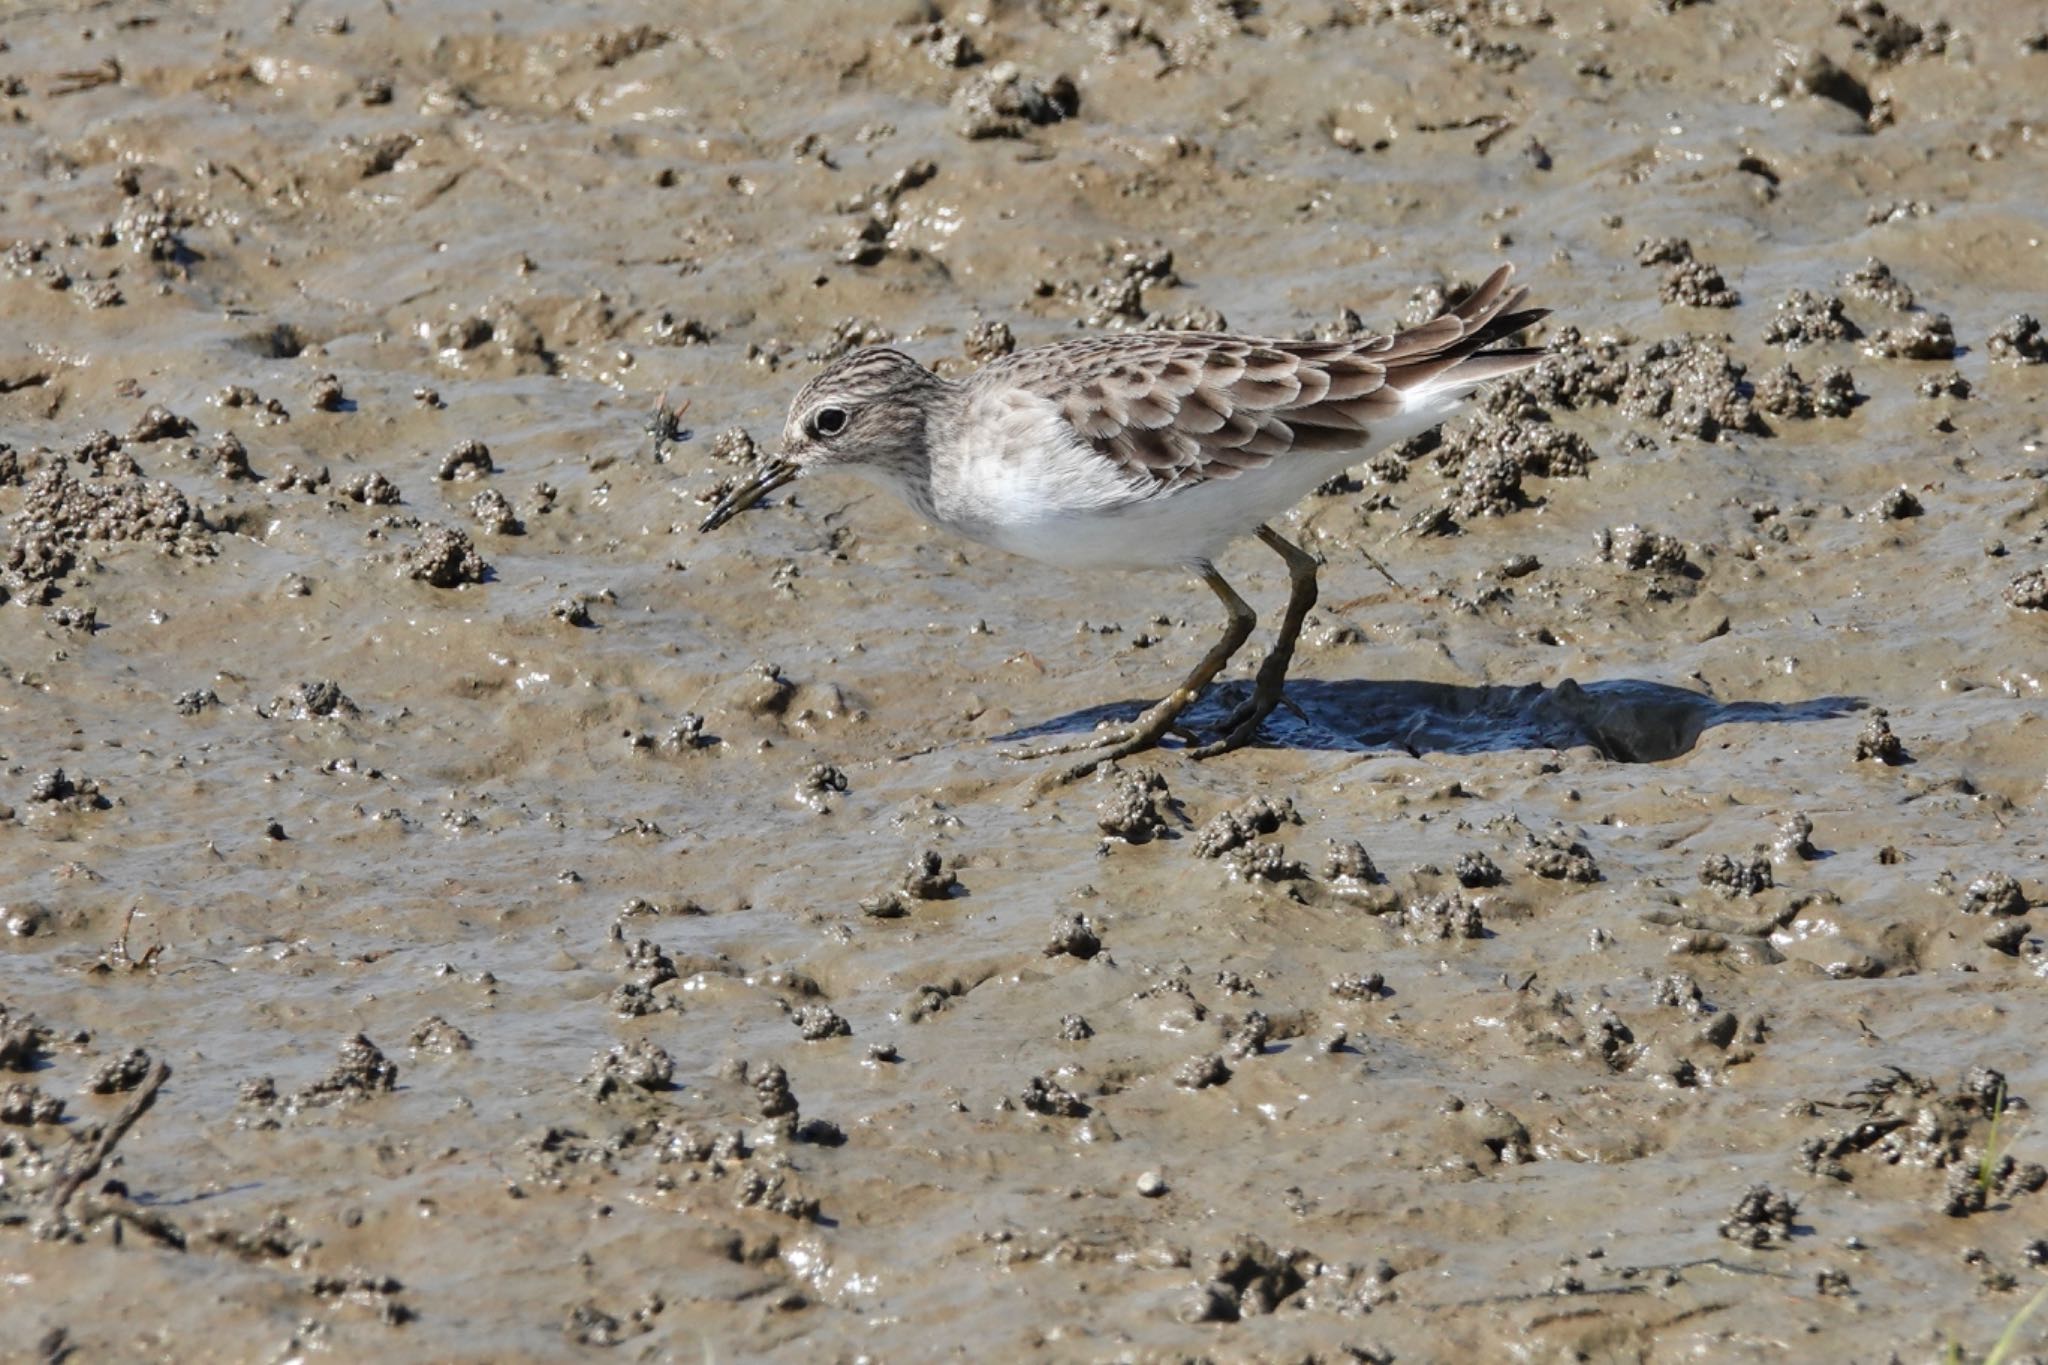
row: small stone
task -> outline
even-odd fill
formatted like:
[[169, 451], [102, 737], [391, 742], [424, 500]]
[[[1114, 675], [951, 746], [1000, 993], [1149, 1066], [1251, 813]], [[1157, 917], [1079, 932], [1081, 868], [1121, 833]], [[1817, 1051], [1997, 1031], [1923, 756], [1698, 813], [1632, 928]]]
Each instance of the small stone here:
[[1272, 799], [1259, 794], [1235, 807], [1220, 812], [1203, 826], [1197, 835], [1193, 850], [1197, 857], [1215, 858], [1249, 843], [1256, 835], [1276, 832], [1285, 823], [1300, 824], [1301, 820], [1289, 798]]
[[343, 1041], [339, 1048], [335, 1068], [291, 1097], [292, 1104], [300, 1108], [330, 1104], [352, 1104], [395, 1089], [399, 1070], [366, 1035], [358, 1033]]
[[1401, 921], [1410, 938], [1419, 942], [1450, 940], [1477, 940], [1486, 935], [1483, 917], [1479, 909], [1454, 893], [1442, 893], [1418, 899], [1401, 908]]
[[1826, 100], [1841, 105], [1868, 122], [1876, 112], [1877, 104], [1866, 85], [1819, 50], [1784, 47], [1781, 51], [1779, 69], [1774, 79], [1772, 91], [1773, 98], [1782, 98], [1793, 94]]
[[1322, 873], [1324, 880], [1362, 885], [1380, 882], [1384, 878], [1360, 841], [1331, 839], [1328, 844]]
[[401, 501], [401, 493], [397, 486], [380, 472], [371, 471], [354, 474], [339, 486], [342, 494], [357, 503], [365, 505], [395, 505]]
[[1329, 992], [1338, 999], [1348, 1001], [1372, 1000], [1380, 997], [1385, 991], [1384, 977], [1380, 972], [1363, 973], [1350, 973], [1336, 978], [1330, 983]]
[[473, 439], [465, 439], [454, 446], [440, 461], [436, 477], [443, 481], [477, 479], [495, 471], [489, 449], [483, 442]]
[[1843, 366], [1827, 366], [1820, 371], [1815, 382], [1813, 401], [1816, 414], [1823, 418], [1843, 418], [1866, 397], [1856, 389], [1853, 373]]
[[256, 477], [251, 467], [246, 446], [234, 433], [222, 431], [215, 436], [205, 449], [211, 455], [215, 476], [233, 481], [253, 481]]
[[498, 535], [515, 535], [523, 533], [524, 526], [506, 495], [494, 488], [484, 488], [471, 500], [470, 511], [486, 532]]
[[119, 1057], [111, 1059], [96, 1068], [87, 1081], [86, 1088], [94, 1094], [109, 1094], [133, 1090], [148, 1075], [151, 1068], [151, 1058], [145, 1050], [136, 1048]]
[[1562, 880], [1577, 883], [1592, 883], [1602, 880], [1602, 875], [1590, 851], [1559, 828], [1541, 836], [1531, 835], [1522, 856], [1523, 865], [1538, 876], [1550, 880]]
[[1728, 895], [1753, 896], [1774, 886], [1770, 861], [1760, 854], [1739, 861], [1726, 854], [1714, 854], [1705, 859], [1700, 872], [1701, 882]]
[[1602, 562], [1613, 562], [1635, 571], [1678, 575], [1685, 574], [1692, 566], [1682, 543], [1666, 533], [1651, 531], [1632, 524], [1603, 530], [1596, 543], [1596, 555]]
[[1890, 267], [1876, 257], [1869, 257], [1863, 266], [1843, 277], [1841, 283], [1857, 294], [1881, 303], [1899, 312], [1911, 310], [1915, 300], [1914, 292], [1891, 271]]
[[1246, 881], [1282, 882], [1307, 880], [1309, 874], [1305, 863], [1289, 857], [1279, 845], [1268, 843], [1255, 843], [1232, 852], [1229, 862], [1232, 874]]
[[1944, 313], [1919, 317], [1906, 326], [1883, 329], [1866, 341], [1863, 348], [1866, 354], [1885, 359], [1926, 360], [1951, 360], [1956, 353], [1957, 345], [1950, 319]]
[[861, 899], [858, 903], [858, 908], [864, 916], [879, 919], [893, 919], [907, 917], [911, 910], [909, 899], [902, 891], [890, 889], [875, 895]]
[[472, 1051], [474, 1044], [472, 1038], [463, 1030], [440, 1015], [436, 1014], [425, 1017], [408, 1035], [407, 1047], [415, 1053], [425, 1052], [445, 1056], [455, 1056]]
[[1671, 265], [1683, 264], [1694, 259], [1692, 246], [1688, 238], [1665, 236], [1640, 240], [1635, 251], [1635, 258], [1640, 266]]
[[798, 1113], [798, 1105], [789, 1084], [786, 1072], [780, 1065], [770, 1063], [753, 1082], [759, 1116], [766, 1118], [777, 1118]]
[[2030, 933], [2030, 924], [2026, 919], [2014, 918], [1993, 921], [1980, 936], [1982, 942], [1993, 950], [2009, 956], [2016, 956]]
[[595, 1059], [592, 1070], [584, 1079], [584, 1084], [594, 1089], [601, 1099], [627, 1087], [651, 1092], [672, 1089], [675, 1064], [669, 1053], [651, 1042], [641, 1041], [616, 1045]]
[[2018, 609], [2035, 611], [2048, 610], [2048, 569], [2037, 569], [2023, 573], [2012, 580], [2002, 591], [2002, 597], [2011, 606]]
[[1090, 1106], [1073, 1092], [1044, 1076], [1035, 1076], [1026, 1085], [1019, 1097], [1019, 1103], [1028, 1111], [1048, 1117], [1074, 1118], [1085, 1117], [1091, 1112]]
[[940, 854], [934, 850], [925, 850], [911, 861], [901, 886], [906, 894], [918, 900], [943, 900], [962, 893], [961, 885], [953, 872], [946, 868]]
[[1740, 303], [1739, 295], [1727, 285], [1721, 271], [1715, 267], [1697, 260], [1688, 260], [1674, 265], [1668, 270], [1660, 287], [1660, 299], [1663, 303], [1706, 308], [1734, 308]]
[[974, 325], [963, 340], [963, 349], [968, 358], [982, 363], [1011, 354], [1015, 350], [1016, 342], [1010, 328], [1000, 320], [984, 320]]
[[1461, 885], [1469, 889], [1476, 889], [1497, 886], [1504, 882], [1505, 876], [1497, 864], [1483, 851], [1473, 850], [1460, 855], [1455, 866], [1454, 874]]
[[938, 66], [957, 69], [977, 65], [984, 58], [969, 35], [941, 19], [934, 19], [919, 25], [904, 37], [905, 45], [922, 47], [927, 57]]
[[2048, 363], [2048, 337], [2038, 319], [2029, 313], [2016, 314], [2003, 326], [1991, 333], [1987, 340], [1987, 350], [1994, 359], [2013, 365], [2034, 365]]
[[422, 538], [419, 544], [404, 552], [400, 560], [408, 577], [444, 589], [485, 582], [490, 569], [474, 548], [467, 534], [458, 529], [429, 524], [422, 528]]
[[1907, 756], [1903, 743], [1893, 732], [1884, 713], [1880, 711], [1872, 715], [1857, 739], [1853, 755], [1855, 761], [1874, 759], [1888, 766], [1894, 766], [1905, 761]]
[[1207, 1054], [1190, 1058], [1174, 1070], [1172, 1078], [1175, 1085], [1187, 1089], [1201, 1089], [1223, 1084], [1229, 1081], [1232, 1073], [1221, 1054]]
[[1972, 881], [1967, 888], [1961, 908], [1965, 913], [2001, 916], [2017, 916], [2026, 914], [2031, 905], [2018, 880], [2003, 872], [1991, 872]]
[[140, 416], [126, 438], [128, 442], [145, 443], [182, 437], [191, 434], [196, 428], [192, 422], [172, 412], [162, 405], [153, 405]]
[[23, 1126], [60, 1123], [64, 1118], [65, 1100], [49, 1095], [33, 1084], [23, 1083], [11, 1083], [0, 1096], [0, 1122]]
[[1829, 341], [1856, 339], [1863, 333], [1847, 316], [1839, 296], [1818, 294], [1804, 288], [1792, 290], [1780, 304], [1767, 325], [1764, 335], [1765, 343], [1785, 345], [1788, 349]]
[[1148, 1170], [1139, 1175], [1135, 1184], [1136, 1191], [1141, 1197], [1152, 1199], [1160, 1197], [1167, 1193], [1170, 1187], [1162, 1174], [1155, 1170]]
[[836, 765], [828, 763], [812, 764], [795, 786], [795, 795], [800, 802], [821, 813], [831, 810], [831, 800], [849, 791], [850, 783], [846, 773]]
[[1767, 374], [1756, 384], [1754, 398], [1757, 407], [1770, 415], [1793, 419], [1809, 419], [1817, 415], [1812, 388], [1788, 361]]
[[1043, 951], [1046, 957], [1065, 955], [1084, 960], [1093, 959], [1103, 948], [1102, 940], [1089, 919], [1079, 912], [1055, 917], [1053, 934]]
[[1024, 75], [1013, 62], [1001, 62], [967, 79], [956, 90], [951, 102], [957, 132], [970, 139], [1025, 137], [1034, 126], [1053, 124], [1074, 116], [1080, 106], [1080, 92], [1072, 79], [1062, 74], [1045, 83]]
[[1792, 816], [1780, 829], [1773, 850], [1779, 858], [1806, 861], [1820, 857], [1819, 852], [1811, 842], [1814, 827], [1812, 820], [1801, 812]]
[[735, 426], [722, 431], [711, 440], [707, 449], [713, 458], [729, 463], [751, 465], [759, 461], [759, 449], [751, 436], [744, 428]]
[[1233, 1059], [1243, 1059], [1261, 1056], [1271, 1037], [1272, 1029], [1270, 1019], [1263, 1011], [1253, 1010], [1248, 1012], [1238, 1027], [1226, 1039], [1226, 1052]]
[[1956, 370], [1952, 369], [1943, 373], [1923, 378], [1916, 387], [1916, 393], [1923, 399], [1936, 400], [1944, 398], [1968, 399], [1973, 391], [1973, 386]]
[[797, 1125], [794, 1135], [798, 1142], [824, 1147], [839, 1147], [846, 1144], [847, 1136], [839, 1125], [828, 1120], [813, 1118], [802, 1121]]
[[834, 1037], [849, 1036], [853, 1033], [850, 1024], [840, 1015], [828, 1006], [821, 1004], [813, 1004], [797, 1008], [792, 1017], [804, 1041], [818, 1041]]
[[1118, 773], [1111, 792], [1097, 807], [1097, 825], [1102, 832], [1134, 844], [1144, 844], [1169, 827], [1167, 818], [1160, 808], [1161, 801], [1171, 804], [1165, 779], [1155, 771]]
[[1754, 1248], [1764, 1248], [1774, 1239], [1790, 1241], [1798, 1207], [1789, 1197], [1772, 1191], [1769, 1186], [1760, 1184], [1749, 1189], [1737, 1202], [1729, 1217], [1718, 1226], [1720, 1236]]

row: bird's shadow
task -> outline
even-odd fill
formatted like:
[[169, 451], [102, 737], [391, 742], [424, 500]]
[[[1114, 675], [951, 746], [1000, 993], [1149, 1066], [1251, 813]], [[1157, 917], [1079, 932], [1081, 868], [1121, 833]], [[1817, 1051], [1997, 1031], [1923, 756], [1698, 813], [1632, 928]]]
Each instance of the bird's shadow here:
[[[1264, 746], [1326, 751], [1474, 754], [1503, 751], [1592, 747], [1611, 761], [1655, 763], [1689, 753], [1708, 729], [1730, 723], [1773, 724], [1807, 723], [1836, 718], [1864, 708], [1862, 699], [1835, 695], [1788, 703], [1752, 701], [1723, 702], [1701, 692], [1646, 680], [1622, 678], [1584, 684], [1567, 679], [1555, 685], [1475, 686], [1407, 680], [1330, 679], [1289, 679], [1284, 704], [1267, 719], [1259, 740]], [[1100, 723], [1128, 721], [1148, 703], [1129, 700], [1069, 713], [1001, 737], [1005, 743], [1091, 730]], [[1192, 728], [1212, 727], [1249, 694], [1249, 683], [1234, 682], [1211, 690], [1185, 717]]]

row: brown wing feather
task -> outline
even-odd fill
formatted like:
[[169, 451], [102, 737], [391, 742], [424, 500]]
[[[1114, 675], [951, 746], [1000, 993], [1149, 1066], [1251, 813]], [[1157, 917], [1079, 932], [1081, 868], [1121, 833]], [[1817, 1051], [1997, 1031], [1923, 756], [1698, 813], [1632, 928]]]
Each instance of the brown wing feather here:
[[1126, 468], [1169, 485], [1234, 476], [1297, 450], [1338, 450], [1365, 446], [1373, 426], [1399, 410], [1405, 392], [1451, 373], [1478, 381], [1534, 365], [1540, 351], [1486, 348], [1543, 318], [1543, 310], [1518, 311], [1527, 290], [1508, 288], [1513, 268], [1503, 264], [1465, 298], [1428, 322], [1388, 335], [1327, 342], [1254, 339], [1213, 333], [1143, 333], [1079, 339], [1016, 353], [981, 370], [973, 383], [1021, 387], [1057, 402], [1076, 431]]

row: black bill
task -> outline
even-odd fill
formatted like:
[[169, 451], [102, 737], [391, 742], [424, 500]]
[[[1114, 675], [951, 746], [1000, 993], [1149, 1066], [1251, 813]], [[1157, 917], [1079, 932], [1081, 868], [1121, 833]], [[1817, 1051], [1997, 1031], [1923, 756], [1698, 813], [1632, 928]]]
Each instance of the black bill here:
[[800, 471], [795, 461], [776, 457], [765, 463], [747, 480], [736, 487], [717, 503], [699, 528], [700, 533], [713, 531], [735, 516], [756, 504], [762, 497], [794, 479]]

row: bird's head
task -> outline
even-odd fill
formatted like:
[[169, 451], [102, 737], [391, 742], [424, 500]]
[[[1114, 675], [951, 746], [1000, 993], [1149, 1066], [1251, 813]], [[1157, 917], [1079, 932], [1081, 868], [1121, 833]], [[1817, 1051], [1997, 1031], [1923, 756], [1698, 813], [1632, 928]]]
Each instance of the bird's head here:
[[782, 450], [719, 502], [699, 529], [711, 531], [779, 486], [815, 469], [846, 467], [902, 481], [922, 472], [927, 458], [927, 427], [935, 403], [953, 387], [902, 352], [877, 346], [851, 352], [806, 384], [793, 400], [785, 426]]

